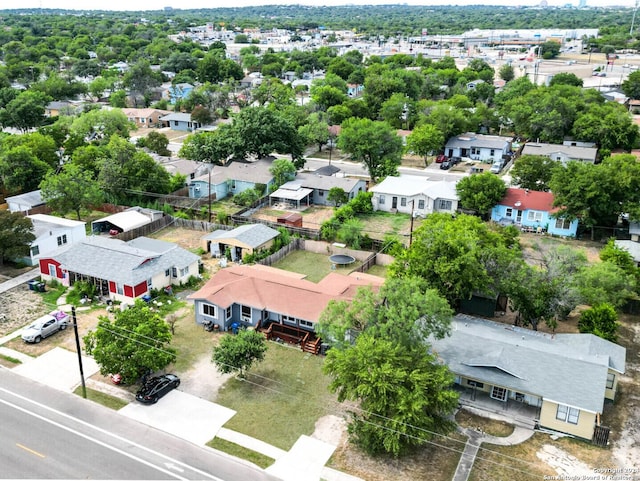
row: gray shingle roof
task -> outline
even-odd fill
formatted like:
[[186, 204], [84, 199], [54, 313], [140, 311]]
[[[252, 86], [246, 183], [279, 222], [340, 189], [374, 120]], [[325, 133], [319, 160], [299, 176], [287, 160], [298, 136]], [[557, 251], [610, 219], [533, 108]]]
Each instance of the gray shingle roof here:
[[508, 325], [483, 320], [464, 315], [457, 315], [450, 336], [440, 340], [430, 339], [432, 348], [454, 373], [493, 385], [505, 387], [513, 391], [531, 394], [553, 401], [593, 412], [602, 413], [608, 368], [624, 373], [626, 349], [590, 334], [565, 334], [549, 335]]
[[63, 269], [85, 275], [108, 280], [127, 285], [136, 285], [167, 269], [174, 267], [179, 269], [187, 267], [198, 260], [198, 256], [174, 244], [147, 238], [138, 238], [127, 243], [120, 240], [95, 236], [91, 236], [63, 251], [51, 256], [60, 263]]
[[595, 162], [598, 148], [577, 146], [563, 145], [542, 143], [528, 142], [523, 148], [522, 155], [533, 155], [550, 156], [556, 153], [562, 153], [571, 159]]
[[471, 133], [466, 133], [450, 138], [444, 148], [470, 148], [474, 147], [479, 148], [484, 148], [503, 149], [505, 145], [511, 142], [511, 138], [507, 137], [486, 135]]
[[217, 230], [203, 237], [203, 239], [211, 240], [218, 239], [235, 239], [253, 248], [259, 247], [278, 236], [279, 232], [276, 230], [262, 224], [248, 224], [236, 228], [230, 231]]

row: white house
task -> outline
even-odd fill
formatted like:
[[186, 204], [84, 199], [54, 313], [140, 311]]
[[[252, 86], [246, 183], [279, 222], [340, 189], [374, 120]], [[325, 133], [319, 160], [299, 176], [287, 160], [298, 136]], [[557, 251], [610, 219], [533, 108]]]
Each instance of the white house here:
[[86, 223], [81, 221], [77, 221], [44, 214], [34, 214], [27, 216], [32, 222], [36, 239], [30, 244], [30, 257], [23, 260], [30, 265], [37, 265], [39, 257], [51, 253], [61, 247], [79, 242], [86, 238]]
[[27, 212], [37, 207], [45, 205], [44, 201], [42, 198], [40, 189], [35, 191], [29, 192], [5, 198], [8, 205], [9, 212]]
[[532, 142], [527, 142], [523, 148], [522, 155], [536, 155], [549, 157], [552, 160], [558, 161], [564, 164], [570, 161], [577, 161], [591, 163], [595, 163], [598, 149], [595, 147], [588, 147], [584, 146], [561, 144], [563, 145]]
[[440, 181], [429, 181], [426, 177], [406, 175], [396, 177], [390, 176], [377, 185], [368, 190], [373, 193], [372, 199], [373, 209], [388, 212], [399, 212], [423, 217], [434, 212], [441, 212], [454, 213], [458, 207], [458, 196], [456, 190], [456, 182]]
[[474, 133], [466, 133], [450, 138], [445, 145], [445, 153], [449, 158], [454, 157], [468, 158], [485, 162], [490, 163], [500, 160], [511, 151], [511, 138], [499, 136], [478, 134]]

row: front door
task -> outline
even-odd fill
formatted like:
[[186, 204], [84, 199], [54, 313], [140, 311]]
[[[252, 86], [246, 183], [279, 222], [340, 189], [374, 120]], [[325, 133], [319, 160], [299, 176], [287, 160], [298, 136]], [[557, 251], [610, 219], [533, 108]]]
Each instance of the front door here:
[[518, 210], [517, 213], [516, 219], [516, 223], [521, 223], [522, 219], [523, 210]]
[[392, 207], [393, 209], [397, 209], [398, 199], [399, 198], [395, 197], [396, 196], [392, 197]]

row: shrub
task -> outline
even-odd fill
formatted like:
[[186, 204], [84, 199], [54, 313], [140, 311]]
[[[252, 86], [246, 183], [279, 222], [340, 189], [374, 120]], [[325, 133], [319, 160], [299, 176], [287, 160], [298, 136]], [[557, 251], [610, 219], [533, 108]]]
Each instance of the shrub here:
[[581, 333], [591, 333], [597, 336], [610, 341], [615, 342], [617, 338], [617, 331], [619, 324], [617, 321], [618, 316], [613, 306], [607, 303], [602, 303], [587, 310], [582, 313], [578, 323], [578, 327]]
[[372, 192], [364, 192], [360, 191], [347, 205], [351, 206], [355, 214], [364, 214], [373, 212], [372, 198], [373, 194]]

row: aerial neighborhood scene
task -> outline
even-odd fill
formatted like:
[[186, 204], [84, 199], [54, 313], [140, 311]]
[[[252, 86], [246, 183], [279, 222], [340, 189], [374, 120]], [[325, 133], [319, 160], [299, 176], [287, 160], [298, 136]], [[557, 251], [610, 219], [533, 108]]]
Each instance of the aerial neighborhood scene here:
[[95, 2], [94, 6], [72, 0], [29, 0], [0, 9], [0, 442], [0, 479], [175, 479], [322, 481], [511, 481], [577, 479], [640, 481], [640, 22], [638, 1], [549, 0], [441, 2], [261, 5], [257, 2]]

